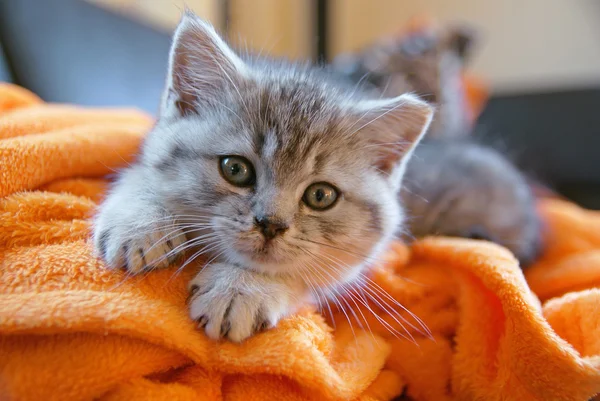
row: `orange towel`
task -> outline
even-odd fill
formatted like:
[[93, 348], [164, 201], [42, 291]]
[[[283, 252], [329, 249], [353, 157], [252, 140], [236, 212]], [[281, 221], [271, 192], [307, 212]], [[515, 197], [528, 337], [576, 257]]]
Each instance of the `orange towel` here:
[[[541, 208], [548, 225], [548, 253], [526, 275], [543, 304], [530, 290], [514, 258], [506, 250], [490, 243], [453, 239], [426, 239], [409, 248], [396, 244], [385, 262], [373, 269], [369, 291], [380, 296], [368, 306], [387, 323], [381, 324], [364, 306], [353, 308], [357, 320], [350, 329], [343, 314], [334, 312], [335, 330], [325, 318], [308, 310], [239, 345], [208, 341], [187, 317], [185, 284], [194, 273], [193, 268], [176, 275], [172, 269], [137, 277], [107, 270], [91, 255], [88, 220], [107, 184], [101, 177], [130, 161], [151, 119], [135, 111], [95, 110], [45, 104], [18, 88], [0, 85], [0, 400], [389, 400], [399, 395], [416, 400], [587, 400], [600, 390], [600, 215], [557, 200], [542, 201]], [[386, 312], [384, 290], [422, 319], [433, 334], [430, 339], [408, 313], [396, 318]], [[406, 332], [398, 324], [405, 317]], [[396, 328], [399, 339], [389, 333]]]

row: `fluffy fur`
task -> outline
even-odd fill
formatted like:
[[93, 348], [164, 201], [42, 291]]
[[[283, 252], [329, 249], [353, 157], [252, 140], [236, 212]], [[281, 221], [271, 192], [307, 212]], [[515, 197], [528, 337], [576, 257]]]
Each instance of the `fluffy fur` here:
[[[159, 119], [144, 144], [138, 162], [123, 171], [100, 210], [95, 221], [94, 240], [99, 253], [111, 268], [123, 266], [133, 273], [167, 265], [190, 249], [188, 262], [206, 254], [209, 261], [190, 284], [190, 312], [210, 337], [241, 341], [261, 329], [275, 325], [279, 319], [294, 311], [302, 302], [330, 294], [338, 286], [355, 281], [372, 260], [384, 249], [404, 219], [398, 196], [406, 162], [431, 121], [432, 110], [426, 103], [407, 95], [389, 99], [370, 98], [309, 66], [259, 60], [242, 60], [218, 37], [213, 28], [189, 13], [185, 15], [174, 36], [168, 77]], [[220, 172], [219, 159], [234, 155], [250, 160], [257, 177], [252, 187], [238, 187], [228, 183]], [[328, 210], [312, 210], [302, 199], [308, 185], [325, 181], [338, 189], [338, 201]], [[286, 230], [272, 239], [263, 236], [256, 222], [262, 219], [276, 222]]]

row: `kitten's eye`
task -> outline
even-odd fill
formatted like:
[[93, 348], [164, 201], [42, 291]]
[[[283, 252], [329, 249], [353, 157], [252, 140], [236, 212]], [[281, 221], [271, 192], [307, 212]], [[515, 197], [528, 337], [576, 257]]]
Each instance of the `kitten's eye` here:
[[304, 193], [303, 200], [309, 207], [315, 210], [326, 210], [334, 205], [338, 197], [338, 191], [331, 185], [327, 183], [316, 183], [309, 186]]
[[252, 164], [245, 158], [238, 156], [227, 156], [220, 159], [220, 164], [221, 172], [225, 180], [233, 185], [241, 187], [245, 187], [253, 185], [255, 181], [255, 173]]

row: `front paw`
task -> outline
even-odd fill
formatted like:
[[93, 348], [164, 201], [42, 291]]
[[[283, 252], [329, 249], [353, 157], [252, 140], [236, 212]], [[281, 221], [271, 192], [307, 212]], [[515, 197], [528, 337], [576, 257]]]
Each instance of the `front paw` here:
[[190, 282], [190, 315], [206, 333], [212, 339], [226, 338], [234, 342], [240, 342], [256, 333], [275, 326], [280, 319], [293, 311], [293, 307], [298, 301], [297, 295], [298, 291], [293, 285], [280, 278], [271, 277], [222, 263], [207, 266]]
[[123, 267], [128, 271], [134, 274], [155, 268], [167, 267], [178, 259], [186, 239], [184, 233], [173, 224], [151, 224], [141, 225], [136, 222], [111, 224], [100, 221], [94, 228], [94, 242], [97, 252], [110, 268], [116, 268]]

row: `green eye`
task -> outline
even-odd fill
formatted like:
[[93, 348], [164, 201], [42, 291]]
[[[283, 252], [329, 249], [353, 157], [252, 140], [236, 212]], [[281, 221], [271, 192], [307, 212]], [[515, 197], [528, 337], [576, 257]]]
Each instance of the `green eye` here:
[[227, 156], [220, 159], [220, 166], [222, 175], [224, 179], [233, 185], [241, 187], [245, 187], [253, 185], [255, 181], [255, 175], [253, 165], [246, 159], [239, 156]]
[[306, 190], [304, 194], [303, 199], [306, 205], [315, 210], [326, 210], [334, 205], [338, 197], [338, 192], [335, 187], [327, 183], [322, 182], [310, 185]]

